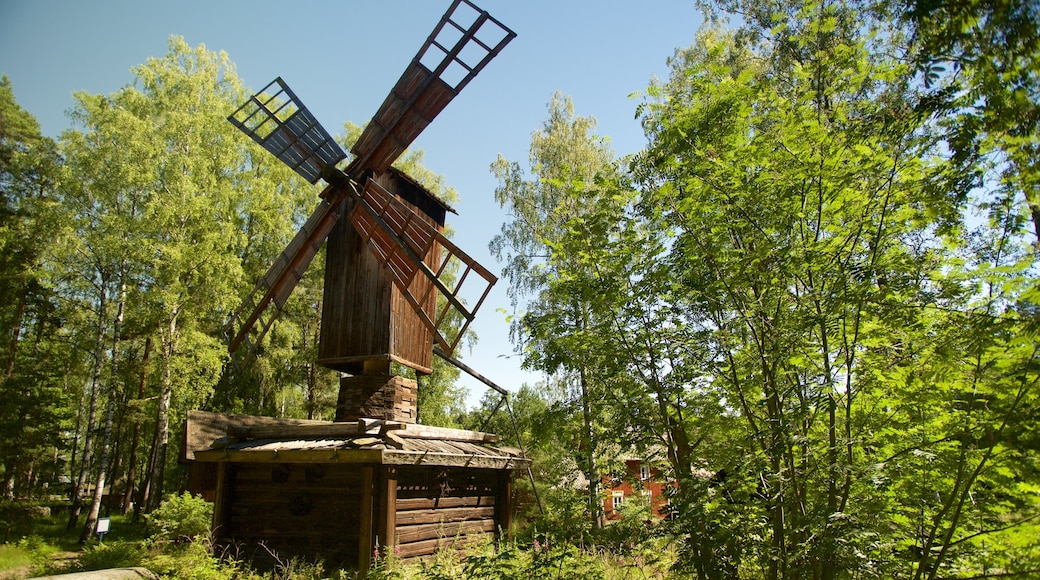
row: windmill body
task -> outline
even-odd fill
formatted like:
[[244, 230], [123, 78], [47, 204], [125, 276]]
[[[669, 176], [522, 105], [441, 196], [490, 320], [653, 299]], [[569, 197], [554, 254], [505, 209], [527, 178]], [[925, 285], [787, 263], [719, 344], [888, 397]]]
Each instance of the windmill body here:
[[[326, 243], [326, 263], [318, 364], [352, 375], [363, 374], [365, 367], [381, 366], [382, 361], [401, 363], [423, 375], [432, 372], [432, 352], [433, 336], [387, 274], [383, 261], [372, 251], [349, 221], [341, 220], [333, 228]], [[402, 172], [391, 168], [374, 179], [382, 187], [393, 194], [422, 220], [442, 233], [448, 208]], [[436, 294], [430, 291], [432, 284], [426, 277], [417, 277], [413, 282], [412, 295], [426, 296], [425, 303], [420, 305], [425, 312], [435, 312]], [[430, 250], [424, 261], [430, 269], [437, 267], [441, 252], [439, 246]]]
[[[402, 363], [420, 375], [432, 372], [433, 346], [450, 356], [497, 278], [442, 235], [447, 207], [411, 178], [390, 166], [419, 134], [515, 35], [512, 31], [466, 0], [456, 0], [401, 76], [352, 149], [354, 158], [343, 171], [335, 166], [347, 156], [280, 77], [229, 116], [229, 120], [312, 183], [322, 179], [328, 183], [318, 208], [228, 323], [229, 349], [237, 365], [254, 358], [263, 338], [316, 253], [327, 239], [325, 282], [318, 364], [346, 373], [341, 382], [337, 419], [368, 415], [403, 421], [415, 420], [415, 385], [391, 378], [391, 363]], [[378, 403], [345, 409], [345, 402], [358, 400], [356, 389], [369, 390], [380, 379], [392, 391], [409, 384], [400, 392], [380, 394], [382, 401], [403, 401], [401, 409], [381, 409]]]

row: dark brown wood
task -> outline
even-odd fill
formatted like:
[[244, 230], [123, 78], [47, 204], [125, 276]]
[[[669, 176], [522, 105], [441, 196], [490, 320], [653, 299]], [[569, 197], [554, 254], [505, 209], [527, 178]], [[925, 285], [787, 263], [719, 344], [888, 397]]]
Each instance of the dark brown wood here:
[[439, 508], [476, 507], [481, 507], [492, 506], [496, 504], [495, 496], [471, 496], [467, 497], [450, 497], [398, 499], [396, 505], [397, 512], [401, 512], [411, 510], [429, 510]]
[[417, 381], [399, 376], [391, 376], [387, 373], [369, 373], [353, 376], [341, 376], [339, 397], [337, 402], [336, 421], [352, 422], [368, 418], [405, 423], [414, 423], [417, 418]]
[[397, 523], [401, 526], [407, 525], [449, 522], [457, 522], [487, 519], [493, 519], [495, 515], [495, 509], [493, 505], [488, 507], [435, 509], [423, 510], [411, 510], [397, 513]]
[[397, 527], [397, 537], [398, 545], [402, 547], [406, 544], [427, 540], [479, 534], [493, 533], [496, 529], [496, 521], [489, 519], [484, 520], [469, 521], [458, 523], [438, 523], [401, 526]]
[[260, 557], [266, 549], [275, 552], [279, 557], [321, 554], [329, 566], [352, 565], [358, 562], [363, 510], [364, 483], [361, 470], [342, 465], [300, 464], [251, 464], [241, 463], [226, 473], [223, 486], [225, 506], [220, 511], [223, 519], [221, 536], [226, 540], [256, 551]]
[[381, 469], [378, 490], [379, 495], [377, 525], [378, 542], [389, 553], [397, 543], [395, 530], [397, 526], [396, 518], [397, 514], [395, 507], [397, 500], [397, 470], [393, 467], [385, 467]]
[[[347, 220], [340, 220], [330, 232], [327, 243], [325, 280], [318, 364], [350, 374], [361, 374], [367, 360], [397, 361], [424, 374], [432, 373], [432, 335], [391, 281], [381, 261], [365, 244], [353, 225]], [[446, 209], [431, 194], [397, 171], [389, 171], [373, 179], [438, 230], [443, 230]], [[427, 257], [426, 264], [436, 264], [440, 257], [438, 250]], [[350, 210], [355, 202], [350, 200], [346, 209]]]
[[458, 537], [448, 537], [416, 542], [400, 545], [397, 549], [397, 553], [400, 558], [405, 559], [413, 558], [432, 555], [439, 550], [450, 549], [454, 549], [461, 550], [469, 546], [483, 542], [485, 539], [485, 534], [475, 534]]
[[225, 533], [225, 527], [228, 507], [229, 475], [229, 471], [234, 468], [226, 462], [216, 464], [217, 473], [216, 488], [214, 495], [214, 500], [212, 524], [212, 530], [215, 537], [223, 537]]
[[511, 533], [513, 521], [513, 511], [512, 492], [513, 480], [510, 472], [504, 472], [499, 474], [498, 492], [495, 503], [495, 519], [499, 528], [502, 532], [507, 534]]
[[254, 416], [225, 414], [199, 411], [190, 411], [187, 418], [180, 460], [184, 462], [194, 460], [196, 452], [210, 449], [216, 441], [227, 436], [229, 428], [243, 428], [256, 426], [321, 425], [329, 422], [288, 419]]
[[368, 570], [372, 560], [374, 545], [374, 537], [376, 532], [374, 528], [374, 499], [373, 494], [374, 468], [370, 466], [362, 467], [360, 490], [361, 494], [358, 551], [358, 570], [363, 576]]

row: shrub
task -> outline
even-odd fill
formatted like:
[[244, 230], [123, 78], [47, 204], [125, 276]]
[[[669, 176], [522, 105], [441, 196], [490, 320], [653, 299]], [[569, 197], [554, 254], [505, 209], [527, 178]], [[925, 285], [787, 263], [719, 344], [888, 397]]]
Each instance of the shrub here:
[[157, 509], [147, 516], [148, 528], [151, 539], [161, 541], [185, 542], [201, 538], [209, 539], [210, 533], [210, 526], [213, 514], [213, 506], [201, 498], [186, 492], [180, 494], [173, 494], [167, 497]]
[[86, 548], [78, 557], [73, 566], [77, 571], [101, 570], [111, 568], [120, 568], [141, 566], [146, 554], [136, 543], [124, 542], [113, 542]]

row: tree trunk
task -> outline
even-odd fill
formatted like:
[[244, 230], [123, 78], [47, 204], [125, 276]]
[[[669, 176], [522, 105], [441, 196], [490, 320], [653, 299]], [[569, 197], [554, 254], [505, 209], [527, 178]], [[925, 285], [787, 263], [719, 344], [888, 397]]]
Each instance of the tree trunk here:
[[119, 375], [119, 351], [126, 296], [126, 268], [124, 263], [120, 273], [120, 282], [116, 316], [113, 325], [113, 334], [111, 356], [111, 377], [109, 381], [108, 397], [103, 434], [94, 491], [90, 508], [80, 538], [80, 543], [86, 543], [95, 530], [103, 497], [110, 452], [112, 447], [112, 439], [115, 405], [118, 394], [117, 384]]
[[157, 411], [155, 457], [150, 478], [151, 491], [149, 495], [147, 508], [149, 512], [158, 507], [163, 491], [163, 481], [169, 437], [169, 413], [172, 396], [172, 359], [175, 353], [175, 338], [177, 330], [177, 322], [178, 310], [175, 306], [169, 321], [168, 333], [163, 342], [163, 350], [164, 364], [160, 396]]
[[595, 435], [593, 429], [590, 396], [585, 368], [583, 366], [579, 371], [579, 378], [581, 393], [583, 420], [583, 431], [586, 447], [586, 476], [589, 482], [588, 499], [592, 528], [594, 530], [601, 530], [604, 525], [603, 509], [599, 494], [600, 482], [600, 476], [595, 464]]
[[16, 362], [20, 338], [20, 332], [27, 303], [28, 287], [21, 294], [16, 311], [15, 318], [11, 326], [11, 334], [12, 338], [9, 350], [9, 357], [4, 374], [4, 381], [9, 380], [13, 374]]
[[[141, 422], [140, 418], [135, 418], [133, 427], [131, 445], [127, 465], [126, 486], [120, 512], [124, 515], [128, 513], [133, 502], [133, 495], [137, 465], [137, 455], [141, 430]], [[141, 402], [145, 397], [145, 389], [147, 381], [147, 364], [149, 359], [152, 343], [152, 339], [149, 335], [146, 339], [141, 364], [141, 370], [137, 400]]]
[[96, 427], [97, 401], [98, 390], [101, 379], [102, 361], [104, 346], [105, 322], [105, 312], [107, 308], [107, 282], [102, 276], [98, 306], [98, 313], [97, 330], [94, 354], [94, 367], [89, 392], [88, 414], [86, 429], [84, 434], [83, 449], [80, 469], [71, 493], [72, 503], [67, 528], [70, 532], [77, 527], [79, 514], [82, 508], [82, 491], [88, 475], [93, 455], [93, 433]]

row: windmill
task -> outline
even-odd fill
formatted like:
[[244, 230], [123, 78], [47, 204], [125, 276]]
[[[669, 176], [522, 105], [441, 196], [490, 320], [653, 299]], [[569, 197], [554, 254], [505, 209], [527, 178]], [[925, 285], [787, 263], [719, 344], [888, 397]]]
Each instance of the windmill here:
[[442, 109], [515, 37], [515, 33], [468, 0], [455, 0], [417, 53], [352, 148], [353, 160], [342, 170], [335, 166], [347, 156], [280, 76], [228, 116], [232, 123], [311, 183], [326, 182], [317, 208], [228, 322], [225, 330], [235, 366], [247, 364], [323, 243], [327, 244], [318, 364], [352, 375], [342, 377], [336, 420], [351, 420], [364, 416], [408, 421], [414, 420], [415, 382], [390, 375], [390, 363], [397, 362], [415, 370], [417, 376], [432, 373], [432, 351], [448, 360], [497, 278], [443, 235], [444, 216], [449, 209], [407, 175], [390, 166]]

